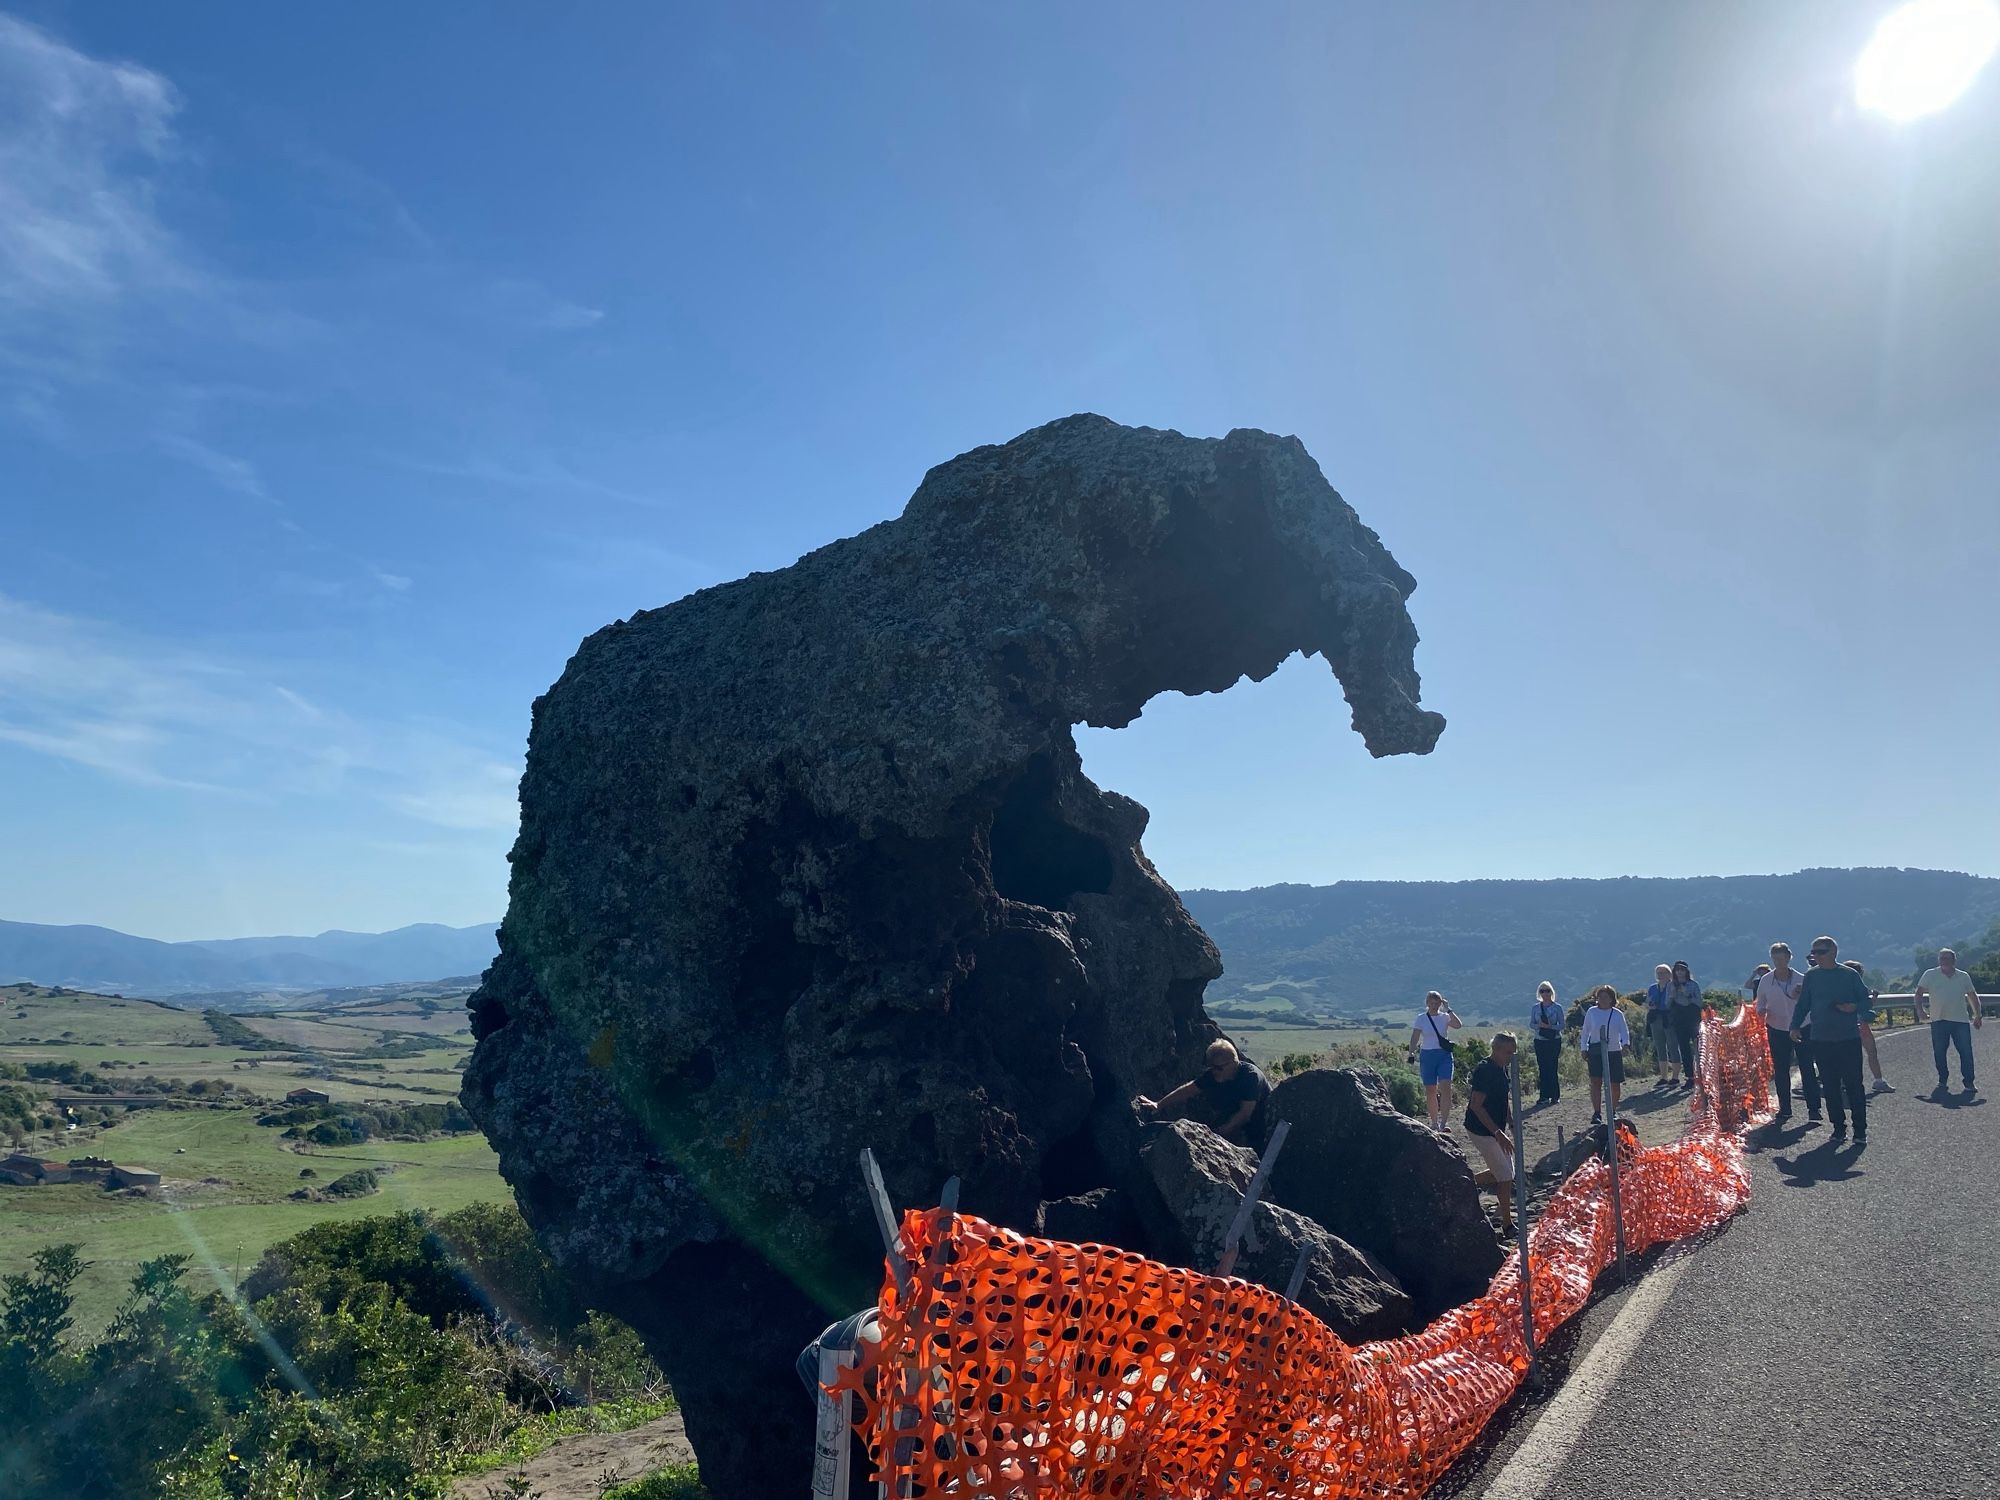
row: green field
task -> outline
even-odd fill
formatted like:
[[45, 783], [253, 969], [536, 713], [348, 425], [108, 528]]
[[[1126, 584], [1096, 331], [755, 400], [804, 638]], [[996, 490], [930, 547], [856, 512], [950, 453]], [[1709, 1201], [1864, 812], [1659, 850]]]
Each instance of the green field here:
[[[149, 1108], [123, 1112], [112, 1126], [37, 1134], [23, 1148], [59, 1160], [92, 1154], [161, 1172], [162, 1186], [145, 1194], [110, 1193], [94, 1183], [0, 1186], [0, 1274], [20, 1270], [39, 1247], [77, 1241], [92, 1265], [79, 1287], [79, 1320], [94, 1328], [108, 1316], [139, 1263], [162, 1253], [189, 1252], [207, 1273], [224, 1280], [254, 1264], [265, 1248], [315, 1223], [417, 1207], [441, 1212], [508, 1196], [492, 1151], [478, 1134], [320, 1149], [281, 1139], [280, 1129], [256, 1125], [258, 1106]], [[380, 999], [349, 1007], [240, 1016], [252, 1032], [297, 1050], [265, 1050], [221, 1043], [201, 1013], [133, 1000], [16, 986], [0, 989], [0, 1063], [75, 1063], [122, 1091], [145, 1079], [223, 1079], [245, 1093], [274, 1102], [301, 1085], [325, 1091], [337, 1102], [446, 1102], [454, 1099], [471, 1041], [462, 1004]], [[302, 1185], [321, 1186], [364, 1165], [378, 1171], [382, 1190], [366, 1198], [320, 1202], [289, 1200]], [[362, 1052], [398, 1045], [422, 1048], [406, 1056], [368, 1058]]]

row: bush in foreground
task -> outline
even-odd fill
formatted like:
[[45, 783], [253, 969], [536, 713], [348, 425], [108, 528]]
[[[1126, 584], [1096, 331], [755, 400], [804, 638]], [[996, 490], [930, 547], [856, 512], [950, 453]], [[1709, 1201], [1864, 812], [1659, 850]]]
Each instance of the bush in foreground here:
[[451, 1475], [526, 1456], [567, 1432], [628, 1427], [671, 1409], [660, 1374], [628, 1327], [579, 1306], [511, 1207], [486, 1206], [441, 1218], [414, 1212], [315, 1227], [271, 1250], [238, 1295], [191, 1288], [184, 1254], [147, 1262], [110, 1325], [95, 1340], [75, 1337], [71, 1290], [85, 1263], [72, 1245], [39, 1252], [31, 1271], [0, 1279], [0, 1496], [30, 1500], [439, 1500]]

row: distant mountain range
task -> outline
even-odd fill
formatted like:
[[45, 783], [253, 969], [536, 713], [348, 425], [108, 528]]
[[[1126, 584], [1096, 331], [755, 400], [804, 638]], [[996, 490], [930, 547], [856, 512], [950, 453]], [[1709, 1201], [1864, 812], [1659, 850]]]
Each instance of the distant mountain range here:
[[1734, 989], [1777, 939], [1790, 942], [1802, 965], [1807, 942], [1822, 932], [1835, 936], [1843, 953], [1893, 977], [1909, 972], [1915, 949], [1962, 942], [1983, 932], [2000, 912], [2000, 880], [1944, 872], [1897, 869], [1824, 869], [1774, 876], [1424, 883], [1349, 882], [1317, 887], [1286, 885], [1247, 891], [1186, 890], [1182, 900], [1222, 951], [1226, 974], [1206, 991], [1209, 1004], [1228, 1010], [1260, 1002], [1286, 1002], [1306, 1015], [1402, 1016], [1418, 1007], [1427, 988], [1441, 989], [1467, 1017], [1524, 1014], [1540, 979], [1552, 980], [1565, 1000], [1602, 981], [1630, 991], [1652, 982], [1654, 964], [1686, 959], [1704, 985]]
[[301, 991], [478, 975], [496, 953], [495, 922], [460, 928], [421, 923], [378, 934], [332, 930], [313, 936], [254, 937], [168, 943], [94, 926], [57, 926], [0, 921], [0, 984], [21, 980], [131, 996], [156, 997], [224, 992]]
[[[1777, 938], [1789, 940], [1803, 962], [1804, 944], [1821, 931], [1837, 936], [1846, 955], [1895, 976], [1909, 971], [1914, 950], [1973, 938], [2000, 916], [2000, 880], [1923, 870], [1852, 869], [1765, 876], [1427, 883], [1345, 882], [1327, 886], [1282, 885], [1247, 891], [1189, 890], [1182, 899], [1222, 950], [1226, 973], [1208, 989], [1208, 1001], [1226, 1011], [1246, 1005], [1288, 1007], [1306, 1015], [1403, 1015], [1430, 988], [1440, 988], [1468, 1016], [1511, 1015], [1524, 1008], [1538, 980], [1552, 979], [1566, 999], [1603, 980], [1629, 990], [1650, 983], [1654, 963], [1686, 958], [1704, 983], [1734, 988]], [[458, 928], [423, 923], [376, 935], [350, 932], [166, 943], [90, 926], [48, 926], [0, 921], [0, 984], [18, 980], [144, 997], [213, 995], [226, 1008], [256, 1008], [256, 995], [431, 981], [480, 974], [495, 955], [497, 923]]]

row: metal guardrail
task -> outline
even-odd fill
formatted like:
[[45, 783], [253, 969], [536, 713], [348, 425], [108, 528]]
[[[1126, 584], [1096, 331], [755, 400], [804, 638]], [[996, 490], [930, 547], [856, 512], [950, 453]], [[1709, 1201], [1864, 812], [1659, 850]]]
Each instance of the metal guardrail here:
[[[1871, 1001], [1878, 1013], [1892, 1019], [1897, 1010], [1910, 1012], [1912, 1024], [1928, 1018], [1919, 1014], [1917, 998], [1914, 993], [1880, 993], [1872, 996]], [[2000, 994], [1982, 994], [1977, 996], [1983, 1009], [1991, 1008], [2000, 1013]]]

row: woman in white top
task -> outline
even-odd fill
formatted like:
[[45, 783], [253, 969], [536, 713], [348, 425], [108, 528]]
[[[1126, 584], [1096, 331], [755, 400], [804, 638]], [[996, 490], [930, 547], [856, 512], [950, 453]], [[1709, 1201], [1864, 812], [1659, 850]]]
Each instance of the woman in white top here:
[[1409, 1046], [1409, 1061], [1420, 1063], [1420, 1076], [1425, 1086], [1430, 1128], [1441, 1133], [1451, 1133], [1453, 1046], [1445, 1034], [1463, 1024], [1439, 992], [1431, 991], [1426, 996], [1425, 1010], [1417, 1018], [1412, 1030]]

